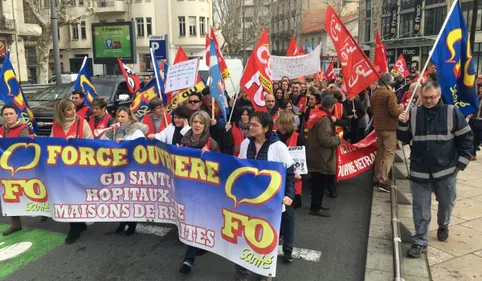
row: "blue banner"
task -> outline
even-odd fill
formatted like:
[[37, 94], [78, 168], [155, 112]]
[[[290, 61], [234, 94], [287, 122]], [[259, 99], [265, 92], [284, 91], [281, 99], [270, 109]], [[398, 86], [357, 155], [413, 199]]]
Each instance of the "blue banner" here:
[[285, 168], [281, 163], [251, 160], [241, 160], [228, 155], [208, 152], [201, 154], [201, 150], [168, 145], [143, 139], [122, 142], [116, 145], [115, 141], [50, 138], [0, 138], [0, 187], [2, 194], [2, 210], [5, 216], [47, 216], [62, 222], [72, 222], [103, 221], [107, 222], [128, 221], [172, 223], [178, 226], [179, 239], [183, 242], [218, 254], [254, 272], [267, 276], [276, 272], [278, 241], [285, 181]]
[[474, 113], [478, 107], [478, 102], [476, 90], [476, 75], [473, 64], [470, 45], [468, 39], [469, 37], [459, 1], [454, 1], [451, 12], [447, 17], [445, 28], [440, 33], [438, 42], [433, 51], [431, 60], [437, 68], [438, 82], [440, 84], [445, 101], [450, 104], [457, 106], [464, 116]]

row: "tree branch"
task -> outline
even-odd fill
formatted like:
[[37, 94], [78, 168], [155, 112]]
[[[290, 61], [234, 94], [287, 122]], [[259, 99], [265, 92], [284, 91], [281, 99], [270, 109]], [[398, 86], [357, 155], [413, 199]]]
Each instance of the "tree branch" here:
[[42, 17], [39, 12], [39, 11], [32, 1], [30, 0], [25, 0], [25, 3], [27, 3], [29, 9], [35, 18], [42, 29], [48, 28], [48, 24], [47, 23]]
[[69, 15], [68, 11], [67, 6], [70, 2], [67, 0], [61, 0], [60, 2], [59, 0], [59, 5], [57, 8], [58, 22], [58, 26], [70, 25], [71, 24], [77, 23], [83, 19], [89, 17], [94, 14], [94, 9], [91, 1], [86, 2], [87, 6], [85, 10], [82, 14], [73, 17]]

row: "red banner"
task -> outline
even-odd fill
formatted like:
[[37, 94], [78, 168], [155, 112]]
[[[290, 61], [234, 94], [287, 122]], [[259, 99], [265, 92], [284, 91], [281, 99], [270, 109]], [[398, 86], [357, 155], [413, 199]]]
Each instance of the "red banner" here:
[[409, 76], [410, 73], [409, 72], [403, 54], [400, 54], [400, 55], [397, 61], [391, 71], [393, 73], [399, 73], [403, 75], [405, 77]]
[[287, 50], [286, 56], [297, 56], [299, 55], [297, 43], [295, 38], [293, 37], [292, 37]]
[[325, 23], [326, 32], [330, 35], [338, 55], [339, 60], [343, 75], [347, 84], [348, 97], [354, 97], [379, 79], [379, 76], [371, 63], [363, 51], [359, 46], [331, 6], [328, 6], [326, 10]]
[[374, 164], [377, 150], [376, 135], [374, 130], [370, 134], [361, 141], [355, 144], [351, 144], [343, 140], [341, 145], [337, 147], [337, 162], [336, 181], [345, 180], [351, 178], [364, 172], [371, 168]]
[[271, 68], [270, 60], [269, 43], [268, 30], [265, 29], [259, 41], [253, 50], [247, 64], [240, 83], [252, 103], [255, 110], [258, 111], [267, 111], [264, 96], [272, 93]]

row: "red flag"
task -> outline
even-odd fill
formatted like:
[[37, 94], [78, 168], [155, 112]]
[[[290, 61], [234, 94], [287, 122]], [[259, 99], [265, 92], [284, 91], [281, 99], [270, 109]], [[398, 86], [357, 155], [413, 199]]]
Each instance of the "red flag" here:
[[376, 32], [376, 42], [374, 60], [374, 64], [375, 68], [378, 72], [379, 73], [385, 73], [389, 72], [388, 69], [386, 53], [385, 46], [383, 45], [378, 29]]
[[265, 104], [265, 95], [272, 93], [272, 83], [270, 75], [269, 62], [270, 57], [269, 48], [269, 43], [268, 30], [265, 29], [259, 41], [253, 50], [247, 64], [240, 83], [252, 103], [255, 110], [258, 111], [267, 111]]
[[120, 68], [124, 77], [130, 93], [133, 95], [140, 89], [140, 78], [130, 69], [123, 63], [119, 57], [117, 57]]
[[300, 48], [299, 55], [305, 55], [305, 51], [303, 47], [301, 45]]
[[189, 59], [187, 55], [181, 46], [180, 46], [176, 54], [173, 64], [178, 64], [176, 63], [183, 62], [189, 60]]
[[230, 77], [230, 74], [225, 60], [219, 47], [213, 28], [211, 27], [210, 31], [210, 35], [206, 34], [206, 56], [205, 61], [206, 59], [206, 64], [209, 68], [209, 60], [210, 52], [209, 54], [210, 39], [213, 38], [215, 46], [220, 69], [223, 79], [224, 80]]
[[325, 73], [326, 78], [330, 80], [334, 80], [338, 77], [337, 76], [333, 69], [334, 67], [334, 62], [332, 61], [328, 67]]
[[324, 65], [322, 63], [321, 68], [321, 69], [319, 73], [314, 74], [314, 80], [317, 81], [321, 81], [325, 79], [324, 69]]
[[297, 43], [294, 37], [292, 37], [290, 42], [288, 48], [286, 55], [287, 56], [295, 56], [299, 55], [298, 50]]
[[403, 75], [405, 77], [409, 76], [410, 73], [409, 72], [403, 54], [400, 54], [400, 55], [397, 61], [391, 71], [393, 73], [399, 73]]
[[349, 97], [354, 97], [379, 79], [379, 75], [363, 51], [356, 42], [331, 6], [327, 6], [325, 20], [325, 27], [332, 40], [338, 55], [343, 75], [345, 78], [348, 94]]
[[336, 181], [345, 180], [351, 178], [368, 170], [373, 166], [376, 154], [377, 148], [376, 136], [375, 132], [371, 132], [367, 137], [355, 144], [351, 144], [342, 139], [342, 144], [336, 147], [337, 153], [336, 152], [337, 158]]

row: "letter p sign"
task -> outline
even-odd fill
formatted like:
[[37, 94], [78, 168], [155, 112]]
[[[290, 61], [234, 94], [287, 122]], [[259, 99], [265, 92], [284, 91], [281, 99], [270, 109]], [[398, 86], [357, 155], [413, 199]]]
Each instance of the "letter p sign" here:
[[152, 48], [154, 54], [157, 59], [166, 59], [166, 51], [165, 40], [151, 38], [149, 41], [149, 47]]

